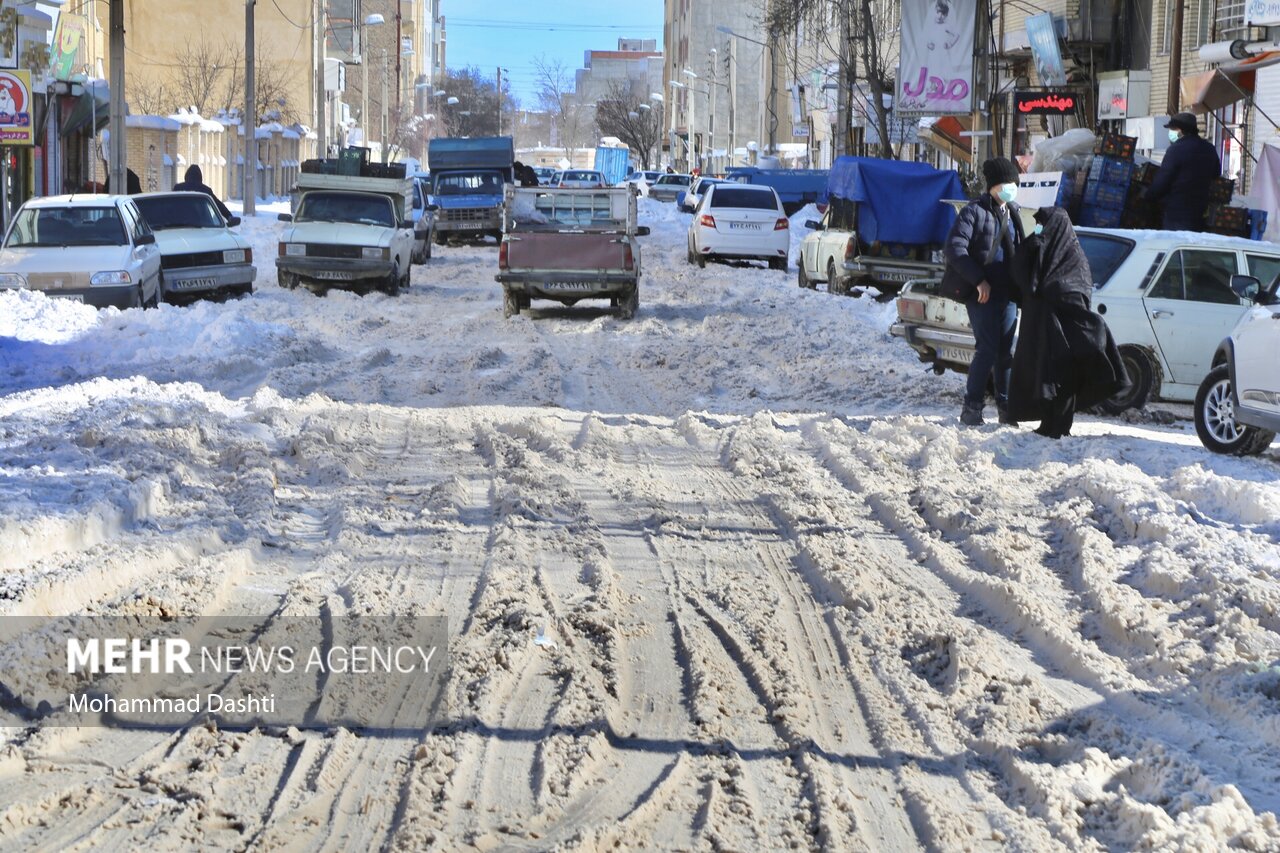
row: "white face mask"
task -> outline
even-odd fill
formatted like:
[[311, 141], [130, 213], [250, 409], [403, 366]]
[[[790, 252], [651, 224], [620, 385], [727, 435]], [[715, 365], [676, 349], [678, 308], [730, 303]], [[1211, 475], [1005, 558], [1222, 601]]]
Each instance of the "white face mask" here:
[[1176, 142], [1181, 138], [1181, 132], [1175, 129], [1169, 129], [1168, 133], [1168, 137], [1171, 143]]

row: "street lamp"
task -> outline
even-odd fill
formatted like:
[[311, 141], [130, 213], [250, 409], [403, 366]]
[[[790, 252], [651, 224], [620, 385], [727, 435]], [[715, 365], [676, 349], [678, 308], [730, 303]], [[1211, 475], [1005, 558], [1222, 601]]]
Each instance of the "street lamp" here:
[[[688, 113], [689, 111], [688, 131], [690, 144], [686, 149], [691, 153], [692, 159], [690, 171], [701, 166], [701, 162], [698, 152], [696, 124], [696, 102], [695, 95], [697, 90], [693, 88], [692, 84], [688, 84], [687, 89]], [[699, 79], [697, 74], [686, 68], [680, 72], [692, 80]]]
[[[362, 144], [365, 148], [369, 147], [368, 87], [368, 72], [366, 34], [361, 35], [361, 54], [360, 59], [362, 67], [362, 101], [360, 119], [362, 134]], [[363, 23], [365, 28], [381, 25], [385, 23], [383, 15], [377, 13], [366, 16]]]
[[[732, 37], [754, 43], [769, 51], [772, 57], [772, 47], [767, 43], [738, 33], [728, 26], [722, 25], [717, 25], [716, 30]], [[776, 86], [772, 66], [770, 72], [769, 97], [767, 102], [771, 115], [776, 98]], [[769, 125], [769, 145], [771, 150], [776, 152], [776, 117]], [[761, 51], [762, 76], [764, 72], [764, 50]], [[736, 102], [736, 88], [731, 94]], [[761, 115], [762, 126], [764, 119], [764, 114], [762, 110]], [[763, 95], [763, 84], [761, 87]]]

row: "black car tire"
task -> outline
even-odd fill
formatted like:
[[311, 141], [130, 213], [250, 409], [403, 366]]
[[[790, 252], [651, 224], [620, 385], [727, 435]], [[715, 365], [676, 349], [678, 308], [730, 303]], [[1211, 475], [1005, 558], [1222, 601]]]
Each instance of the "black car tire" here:
[[827, 274], [828, 292], [834, 294], [841, 295], [845, 295], [848, 289], [847, 284], [838, 274], [834, 259], [830, 259], [827, 268]]
[[798, 285], [801, 289], [815, 289], [815, 285], [809, 280], [803, 261], [801, 257], [798, 267], [797, 281]]
[[1275, 438], [1275, 433], [1255, 427], [1236, 424], [1234, 417], [1234, 402], [1228, 365], [1224, 363], [1214, 367], [1201, 383], [1196, 395], [1194, 405], [1194, 421], [1197, 434], [1202, 444], [1213, 453], [1242, 456], [1258, 454], [1268, 447]]
[[638, 298], [639, 288], [637, 283], [631, 289], [622, 299], [619, 305], [619, 318], [623, 320], [629, 320], [633, 319], [638, 310], [639, 296]]
[[1105, 414], [1116, 415], [1131, 408], [1140, 409], [1146, 405], [1154, 386], [1156, 368], [1148, 354], [1140, 348], [1129, 346], [1118, 349], [1130, 381], [1130, 386], [1112, 397], [1099, 403], [1096, 408]]
[[515, 291], [508, 289], [504, 289], [503, 308], [504, 318], [509, 318], [519, 314], [521, 309], [520, 302], [518, 295]]
[[769, 269], [786, 272], [787, 268], [787, 259], [785, 258], [769, 258], [768, 263]]

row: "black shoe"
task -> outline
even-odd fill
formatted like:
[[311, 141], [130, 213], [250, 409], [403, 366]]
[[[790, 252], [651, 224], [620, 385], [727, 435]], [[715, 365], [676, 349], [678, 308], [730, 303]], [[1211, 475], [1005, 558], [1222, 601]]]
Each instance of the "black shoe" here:
[[962, 424], [969, 426], [981, 426], [985, 423], [982, 416], [982, 407], [972, 407], [965, 403], [960, 414], [960, 420]]
[[1035, 433], [1044, 437], [1056, 440], [1060, 439], [1062, 436], [1057, 432], [1047, 429], [1043, 424], [1034, 430]]
[[998, 422], [1003, 425], [1017, 426], [1019, 422], [1009, 414], [1008, 410], [1001, 407], [998, 411]]

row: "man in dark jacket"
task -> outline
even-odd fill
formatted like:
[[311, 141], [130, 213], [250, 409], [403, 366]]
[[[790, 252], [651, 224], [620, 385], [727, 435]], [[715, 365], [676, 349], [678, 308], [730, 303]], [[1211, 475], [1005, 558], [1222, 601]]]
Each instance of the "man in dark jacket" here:
[[945, 247], [947, 267], [942, 284], [943, 295], [965, 303], [976, 342], [975, 354], [969, 370], [966, 393], [960, 419], [966, 425], [982, 425], [987, 382], [993, 374], [1000, 423], [1016, 423], [1007, 412], [1007, 391], [1012, 359], [1017, 310], [1013, 301], [1014, 287], [1009, 268], [1016, 249], [1025, 236], [1016, 199], [1019, 173], [1016, 166], [1008, 158], [993, 158], [982, 164], [988, 192], [961, 210], [948, 236]]
[[1036, 212], [1037, 232], [1024, 241], [1015, 256], [1011, 272], [1021, 292], [1022, 318], [1009, 389], [1010, 415], [1020, 420], [1040, 420], [1036, 433], [1055, 439], [1070, 434], [1076, 408], [1093, 406], [1121, 391], [1129, 382], [1121, 355], [1103, 318], [1091, 310], [1093, 279], [1087, 258], [1064, 208], [1048, 207]]
[[220, 201], [211, 188], [203, 183], [202, 171], [198, 165], [193, 164], [186, 170], [183, 181], [174, 186], [173, 191], [203, 192], [213, 199], [218, 209], [225, 220], [230, 220], [232, 215], [228, 208]]
[[1221, 175], [1221, 161], [1213, 145], [1200, 137], [1195, 115], [1188, 113], [1178, 113], [1166, 123], [1171, 143], [1145, 196], [1152, 201], [1164, 201], [1163, 227], [1168, 230], [1203, 231], [1211, 181]]

